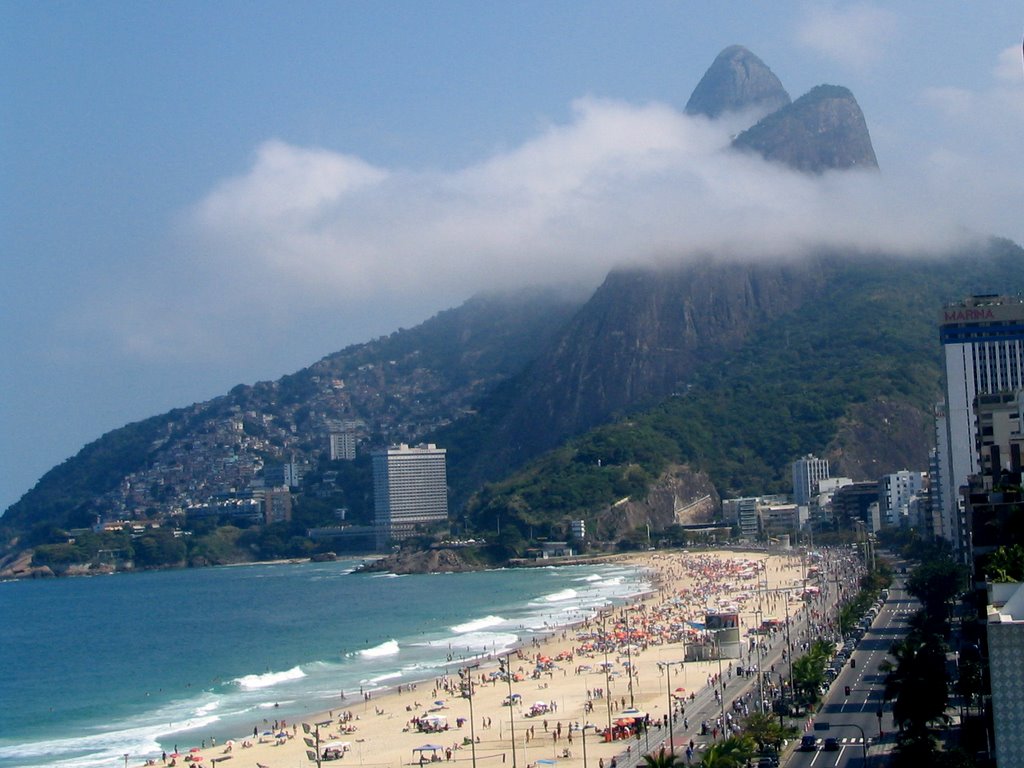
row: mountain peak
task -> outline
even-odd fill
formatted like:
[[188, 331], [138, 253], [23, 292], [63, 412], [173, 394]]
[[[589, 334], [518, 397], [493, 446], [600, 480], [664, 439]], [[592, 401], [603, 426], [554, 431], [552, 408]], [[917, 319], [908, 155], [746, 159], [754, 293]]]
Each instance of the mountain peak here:
[[794, 102], [763, 118], [754, 126], [740, 134], [732, 143], [736, 147], [756, 151], [768, 160], [781, 162], [802, 171], [817, 173], [830, 169], [844, 169], [857, 167], [878, 169], [878, 165], [864, 116], [853, 94], [846, 87], [820, 84]]
[[789, 104], [791, 99], [779, 79], [762, 60], [741, 45], [732, 45], [723, 50], [708, 69], [692, 93], [685, 108], [685, 113], [715, 118], [726, 112], [736, 112], [746, 110], [755, 110], [761, 115], [773, 112]]

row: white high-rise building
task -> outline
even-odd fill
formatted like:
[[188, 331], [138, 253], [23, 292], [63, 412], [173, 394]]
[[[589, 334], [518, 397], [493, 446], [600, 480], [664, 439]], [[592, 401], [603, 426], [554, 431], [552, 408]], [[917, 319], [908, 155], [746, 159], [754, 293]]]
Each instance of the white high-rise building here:
[[943, 535], [951, 540], [955, 547], [963, 551], [965, 537], [960, 488], [967, 484], [968, 477], [979, 472], [977, 421], [975, 410], [976, 398], [980, 395], [1024, 389], [1024, 299], [981, 294], [944, 307], [940, 316], [939, 329], [945, 364], [946, 401], [944, 442], [939, 451], [949, 469], [940, 492], [942, 507]]
[[886, 525], [891, 526], [899, 525], [909, 518], [909, 512], [912, 499], [916, 499], [925, 487], [925, 473], [902, 470], [897, 472], [884, 475], [879, 481], [879, 495], [880, 513], [884, 516]]
[[329, 437], [330, 457], [332, 461], [342, 460], [351, 461], [356, 458], [356, 447], [357, 441], [355, 433], [350, 431], [344, 431], [340, 432], [332, 432]]
[[402, 444], [374, 452], [372, 456], [374, 480], [375, 518], [378, 547], [382, 547], [390, 540], [401, 540], [413, 534], [419, 526], [448, 520], [448, 508], [446, 469], [446, 450], [438, 448], [433, 444], [412, 447]]
[[793, 495], [796, 505], [807, 506], [812, 498], [818, 494], [818, 484], [820, 480], [829, 478], [829, 465], [827, 460], [815, 458], [811, 453], [793, 462], [792, 467]]

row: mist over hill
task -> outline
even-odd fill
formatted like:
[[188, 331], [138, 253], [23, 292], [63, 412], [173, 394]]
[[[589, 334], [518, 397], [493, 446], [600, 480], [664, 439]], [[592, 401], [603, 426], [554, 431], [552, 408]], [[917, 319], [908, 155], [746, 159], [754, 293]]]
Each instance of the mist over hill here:
[[[676, 505], [733, 495], [787, 490], [789, 461], [809, 451], [830, 456], [836, 472], [865, 480], [894, 469], [923, 468], [930, 442], [930, 410], [938, 395], [940, 378], [936, 321], [940, 305], [970, 292], [1024, 292], [1024, 250], [1008, 241], [978, 238], [908, 256], [905, 252], [801, 243], [780, 254], [780, 247], [663, 255], [656, 264], [616, 268], [592, 291], [541, 288], [480, 295], [413, 328], [340, 350], [280, 380], [238, 385], [225, 395], [113, 430], [54, 468], [0, 518], [0, 542], [13, 549], [60, 540], [63, 531], [117, 518], [173, 526], [191, 525], [190, 510], [245, 496], [271, 465], [291, 460], [307, 467], [292, 526], [274, 536], [300, 540], [307, 528], [337, 523], [340, 508], [347, 523], [368, 523], [373, 515], [368, 450], [391, 443], [433, 441], [447, 448], [453, 517], [470, 530], [491, 531], [499, 519], [519, 529], [560, 536], [569, 517], [590, 518], [611, 536], [646, 518], [665, 525]], [[809, 175], [878, 167], [865, 120], [851, 92], [838, 86], [819, 86], [792, 102], [778, 78], [752, 53], [734, 45], [718, 56], [687, 103], [687, 113], [710, 117], [741, 113], [754, 122], [723, 152], [756, 154]], [[342, 429], [357, 435], [360, 456], [353, 462], [329, 461], [329, 435]], [[291, 540], [258, 551], [291, 554]], [[613, 512], [612, 504], [629, 498], [631, 512]]]

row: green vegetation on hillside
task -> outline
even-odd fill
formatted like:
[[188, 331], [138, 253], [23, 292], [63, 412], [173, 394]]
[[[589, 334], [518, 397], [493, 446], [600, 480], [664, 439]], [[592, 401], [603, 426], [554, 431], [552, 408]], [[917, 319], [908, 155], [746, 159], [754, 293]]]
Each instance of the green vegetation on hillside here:
[[95, 513], [91, 504], [94, 498], [117, 486], [124, 476], [145, 466], [151, 457], [156, 441], [166, 436], [170, 413], [147, 419], [110, 432], [84, 447], [78, 454], [53, 468], [40, 480], [35, 489], [9, 508], [2, 518], [4, 527], [27, 529], [41, 521], [64, 528], [84, 527], [92, 524]]
[[[669, 463], [682, 462], [707, 473], [724, 496], [790, 491], [789, 462], [807, 452], [823, 453], [852, 405], [889, 397], [926, 411], [937, 397], [941, 376], [935, 326], [936, 311], [949, 287], [950, 274], [938, 268], [929, 282], [919, 268], [898, 263], [841, 267], [821, 304], [807, 305], [758, 331], [741, 350], [718, 367], [701, 370], [671, 398], [579, 437], [552, 451], [503, 481], [486, 485], [466, 505], [470, 523], [479, 529], [494, 531], [497, 525], [518, 524], [523, 534], [563, 524], [572, 515], [585, 517], [626, 496], [641, 497]], [[909, 297], [905, 287], [913, 275], [918, 289]]]
[[[501, 455], [497, 427], [521, 404], [519, 396], [533, 372], [527, 363], [558, 335], [574, 304], [540, 298], [531, 319], [518, 321], [515, 301], [489, 316], [494, 303], [480, 302], [442, 314], [420, 327], [341, 352], [281, 381], [237, 387], [225, 396], [111, 431], [51, 471], [0, 520], [0, 542], [25, 546], [62, 544], [59, 533], [92, 525], [97, 514], [121, 514], [154, 521], [186, 491], [154, 480], [140, 487], [162, 509], [132, 508], [126, 498], [114, 499], [126, 476], [177, 457], [233, 461], [241, 440], [263, 441], [249, 460], [281, 461], [275, 435], [295, 436], [289, 449], [312, 463], [305, 488], [297, 495], [295, 521], [285, 529], [214, 533], [239, 524], [232, 520], [185, 521], [187, 559], [294, 556], [310, 551], [304, 528], [335, 524], [340, 507], [349, 510], [346, 522], [369, 523], [372, 513], [372, 477], [366, 457], [354, 463], [327, 464], [324, 454], [324, 420], [353, 415], [373, 424], [368, 444], [397, 438], [392, 430], [416, 427], [416, 439], [428, 439], [448, 448], [452, 508], [462, 531], [482, 534], [510, 554], [522, 551], [528, 539], [565, 535], [566, 520], [597, 515], [624, 498], [642, 498], [669, 465], [684, 464], [707, 475], [723, 497], [789, 491], [789, 464], [798, 455], [837, 447], [837, 435], [854, 434], [858, 419], [873, 419], [870, 407], [887, 399], [926, 419], [939, 394], [941, 375], [936, 323], [941, 304], [980, 290], [1014, 293], [1024, 290], [1024, 250], [1011, 243], [995, 240], [974, 254], [927, 260], [860, 255], [813, 259], [806, 268], [821, 270], [821, 290], [794, 298], [792, 310], [773, 313], [774, 321], [750, 329], [741, 346], [687, 372], [671, 396], [658, 402], [626, 403], [617, 418], [517, 467], [497, 466], [486, 482], [466, 469], [475, 457]], [[146, 543], [143, 560], [179, 559], [179, 547], [154, 539]], [[336, 376], [347, 381], [338, 385], [351, 399], [336, 407], [330, 380]], [[82, 557], [84, 553], [53, 549], [42, 557]], [[628, 315], [630, 307], [621, 303], [608, 308], [615, 316]], [[336, 413], [331, 408], [363, 409], [370, 402], [379, 410]], [[454, 397], [449, 386], [460, 381], [471, 382]], [[540, 419], [529, 427], [540, 435], [546, 427]], [[182, 526], [162, 519], [162, 527]], [[447, 423], [429, 435], [425, 429]]]

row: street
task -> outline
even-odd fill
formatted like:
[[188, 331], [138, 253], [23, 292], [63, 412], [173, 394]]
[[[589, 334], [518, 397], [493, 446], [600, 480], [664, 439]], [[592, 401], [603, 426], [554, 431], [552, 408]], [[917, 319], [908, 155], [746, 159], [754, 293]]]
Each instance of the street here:
[[[838, 768], [847, 766], [854, 768], [886, 764], [882, 755], [888, 753], [894, 744], [891, 715], [883, 700], [885, 674], [879, 668], [893, 642], [907, 636], [909, 620], [921, 606], [905, 592], [902, 579], [897, 578], [890, 589], [890, 596], [831, 686], [819, 713], [814, 719], [815, 729], [805, 732], [817, 738], [813, 749], [796, 750], [786, 763], [787, 768]], [[827, 739], [834, 739], [835, 743], [826, 744]], [[829, 730], [819, 730], [826, 724]], [[885, 734], [880, 743], [879, 734]]]

